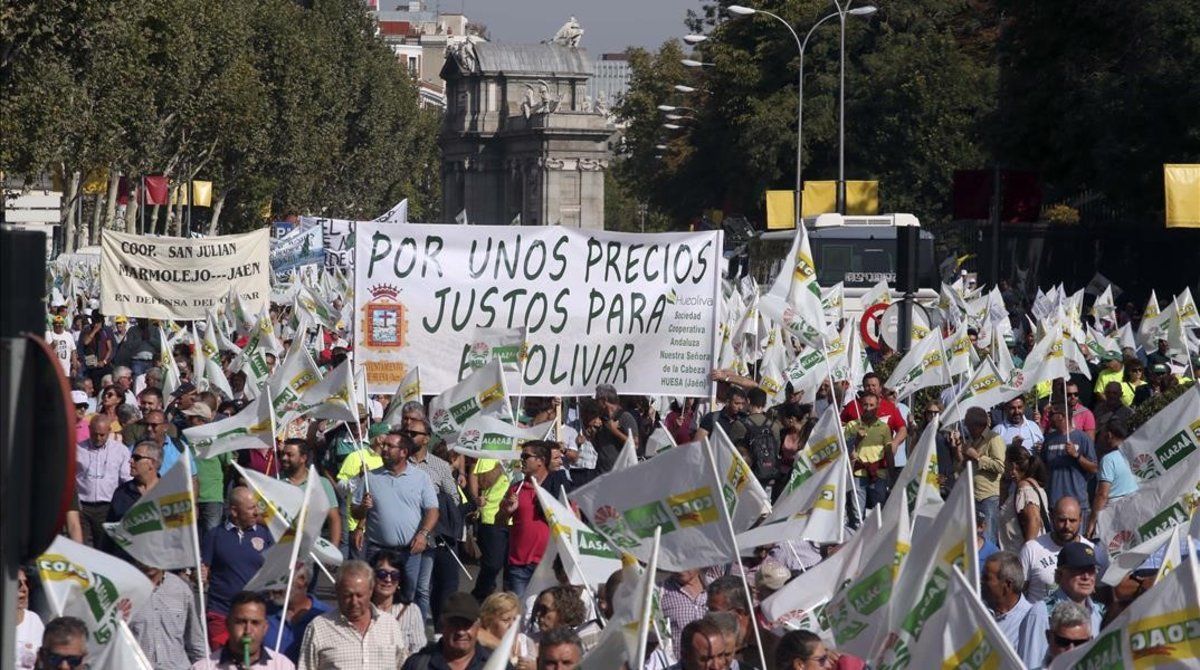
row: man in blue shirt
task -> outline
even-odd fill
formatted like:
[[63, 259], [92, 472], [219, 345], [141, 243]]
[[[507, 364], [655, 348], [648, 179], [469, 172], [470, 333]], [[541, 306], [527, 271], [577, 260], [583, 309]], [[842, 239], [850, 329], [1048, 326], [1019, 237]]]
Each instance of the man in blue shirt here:
[[[162, 461], [159, 468], [159, 476], [164, 476], [186, 451], [188, 455], [192, 475], [196, 477], [196, 465], [195, 460], [190, 451], [180, 447], [168, 434], [169, 425], [164, 414], [161, 410], [155, 410], [146, 414], [143, 419], [143, 423], [146, 429], [146, 439], [156, 442], [162, 450]], [[203, 424], [212, 420], [212, 414], [208, 406], [202, 403], [196, 403], [192, 408], [193, 416], [204, 418]]]
[[232, 598], [241, 591], [263, 564], [265, 552], [274, 544], [273, 537], [265, 526], [259, 524], [259, 508], [252, 492], [242, 485], [233, 489], [228, 496], [229, 520], [223, 525], [209, 531], [202, 540], [201, 555], [208, 592], [206, 616], [208, 627], [210, 649], [226, 644], [228, 632], [225, 623]]
[[998, 626], [1028, 668], [1039, 667], [1046, 653], [1047, 643], [1045, 632], [1048, 627], [1048, 616], [1044, 603], [1032, 603], [1022, 595], [1024, 588], [1024, 571], [1018, 556], [1011, 552], [1001, 551], [991, 555], [985, 562], [981, 576], [981, 598], [992, 614]]
[[302, 561], [297, 563], [293, 578], [291, 593], [287, 603], [287, 611], [283, 612], [284, 590], [270, 592], [270, 602], [267, 613], [267, 632], [264, 639], [267, 646], [274, 648], [282, 621], [283, 631], [279, 650], [294, 663], [298, 663], [305, 631], [312, 620], [332, 609], [330, 605], [308, 594], [308, 587], [311, 581], [309, 563]]
[[1067, 496], [1073, 497], [1079, 502], [1083, 518], [1089, 518], [1088, 479], [1099, 471], [1098, 461], [1092, 440], [1080, 430], [1068, 430], [1065, 409], [1061, 404], [1053, 404], [1048, 407], [1050, 429], [1046, 435], [1041, 455], [1049, 473], [1049, 483], [1047, 490], [1050, 505], [1055, 505], [1058, 500]]
[[1059, 552], [1055, 577], [1059, 587], [1049, 595], [1045, 602], [1046, 611], [1051, 611], [1059, 601], [1069, 600], [1083, 607], [1090, 616], [1091, 630], [1100, 631], [1105, 611], [1104, 606], [1093, 601], [1092, 597], [1095, 591], [1097, 574], [1097, 563], [1095, 551], [1092, 547], [1080, 542], [1069, 542]]
[[404, 564], [403, 600], [412, 602], [414, 598], [426, 620], [431, 618], [429, 590], [417, 588], [422, 570], [428, 574], [433, 565], [424, 566], [424, 562], [432, 562], [432, 552], [426, 552], [429, 536], [437, 522], [439, 506], [435, 489], [431, 479], [423, 470], [409, 463], [409, 456], [414, 450], [413, 440], [399, 429], [386, 435], [382, 449], [383, 466], [366, 474], [365, 486], [356, 490], [352, 510], [355, 519], [366, 522], [366, 556], [368, 560], [381, 549], [392, 549], [400, 555]]

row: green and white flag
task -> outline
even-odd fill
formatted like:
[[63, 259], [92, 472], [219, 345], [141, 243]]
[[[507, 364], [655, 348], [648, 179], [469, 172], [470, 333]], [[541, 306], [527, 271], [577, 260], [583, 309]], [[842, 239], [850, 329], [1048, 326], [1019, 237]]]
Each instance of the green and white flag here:
[[252, 591], [281, 590], [288, 588], [294, 567], [301, 557], [308, 557], [313, 550], [327, 517], [330, 507], [327, 497], [321, 489], [320, 478], [314, 467], [310, 467], [299, 512], [290, 527], [273, 547], [267, 549], [262, 566], [249, 581], [243, 589]]
[[951, 375], [956, 376], [969, 373], [971, 369], [971, 358], [972, 344], [969, 337], [967, 322], [964, 320], [958, 324], [957, 328], [944, 338], [944, 346], [947, 369]]
[[904, 489], [907, 495], [910, 518], [914, 524], [914, 529], [922, 528], [925, 520], [931, 520], [937, 516], [943, 504], [938, 477], [939, 467], [936, 443], [940, 422], [936, 419], [926, 425], [915, 446], [910, 453], [907, 463], [898, 476], [892, 488], [893, 491]]
[[884, 508], [881, 519], [884, 528], [863, 551], [864, 564], [857, 574], [844, 576], [838, 583], [839, 587], [821, 614], [826, 627], [830, 629], [839, 651], [870, 659], [887, 634], [890, 601], [898, 574], [902, 569], [910, 547], [911, 526], [905, 491], [894, 491]]
[[1200, 573], [1192, 544], [1183, 564], [1134, 600], [1128, 607], [1085, 645], [1076, 647], [1054, 659], [1049, 668], [1053, 670], [1084, 668], [1147, 670], [1179, 670], [1200, 668]]
[[781, 274], [776, 278], [769, 291], [760, 299], [759, 308], [762, 313], [810, 346], [820, 348], [826, 324], [821, 298], [821, 291], [816, 279], [817, 273], [805, 225], [801, 222], [797, 227], [796, 235], [788, 255], [791, 260], [790, 264], [785, 261]]
[[771, 511], [770, 497], [757, 479], [746, 462], [718, 422], [714, 422], [714, 433], [708, 438], [711, 445], [718, 474], [721, 480], [723, 496], [735, 534], [748, 529]]
[[1120, 446], [1121, 453], [1127, 460], [1134, 474], [1141, 480], [1152, 480], [1177, 467], [1200, 467], [1195, 456], [1200, 449], [1200, 385], [1193, 386], [1155, 414], [1130, 435]]
[[402, 423], [402, 411], [405, 403], [422, 400], [419, 366], [413, 366], [406, 374], [393, 394], [385, 412], [380, 422], [390, 427], [399, 427]]
[[647, 439], [647, 443], [645, 451], [646, 458], [650, 458], [665, 450], [678, 446], [674, 438], [664, 425], [661, 420], [655, 429]]
[[970, 407], [979, 407], [985, 410], [1016, 397], [1022, 393], [1019, 389], [1009, 387], [1004, 381], [990, 359], [983, 359], [956, 399], [943, 411], [942, 422], [948, 424], [960, 421]]
[[359, 414], [357, 409], [359, 397], [356, 393], [351, 360], [347, 358], [320, 381], [308, 387], [298, 401], [298, 412], [313, 419], [328, 419], [336, 421], [344, 421], [352, 424], [357, 423]]
[[943, 607], [956, 568], [963, 571], [971, 584], [979, 584], [977, 557], [974, 498], [971, 473], [969, 468], [959, 479], [927, 531], [919, 534], [921, 542], [916, 542], [901, 569], [890, 599], [889, 634], [884, 641], [884, 646], [872, 667], [881, 670], [902, 670], [909, 667], [910, 654], [920, 639], [930, 618]]
[[102, 663], [114, 642], [120, 639], [119, 628], [123, 607], [134, 613], [148, 603], [153, 589], [152, 583], [140, 570], [125, 561], [73, 541], [63, 536], [58, 536], [44, 553], [36, 559], [36, 565], [52, 617], [71, 616], [83, 621], [87, 629], [87, 645], [89, 659], [96, 659], [95, 667], [104, 667]]
[[158, 360], [158, 366], [163, 370], [163, 396], [169, 398], [181, 384], [181, 376], [164, 331], [160, 323], [158, 330], [160, 345]]
[[554, 558], [559, 558], [571, 585], [593, 588], [622, 566], [620, 557], [614, 548], [600, 535], [576, 516], [572, 510], [555, 497], [556, 492], [547, 490], [538, 484], [536, 491], [537, 498], [551, 531], [546, 553], [531, 577], [529, 591], [533, 592], [559, 584], [553, 569]]
[[290, 348], [283, 360], [267, 380], [267, 393], [271, 398], [277, 426], [283, 426], [300, 414], [300, 399], [308, 389], [321, 381], [323, 375], [304, 345], [303, 337], [298, 337], [293, 340]]
[[195, 510], [193, 505], [191, 459], [185, 455], [177, 460], [167, 473], [130, 508], [119, 522], [105, 523], [104, 529], [117, 545], [136, 560], [146, 565], [166, 570], [184, 569], [195, 566], [198, 548]]
[[[1116, 586], [1131, 573], [1139, 568], [1150, 558], [1161, 551], [1165, 552], [1167, 543], [1171, 541], [1175, 530], [1182, 526], [1173, 526], [1172, 528], [1144, 541], [1136, 546], [1125, 550], [1116, 557], [1112, 557], [1107, 568], [1101, 577], [1102, 582], [1111, 586]], [[1194, 522], [1200, 515], [1193, 515]]]
[[[302, 507], [304, 498], [304, 489], [281, 479], [268, 476], [257, 471], [244, 469], [235, 462], [232, 465], [253, 492], [260, 511], [260, 522], [268, 528], [274, 540], [278, 543], [292, 529]], [[340, 565], [343, 558], [339, 549], [328, 541], [318, 535], [311, 556], [328, 566]], [[325, 495], [322, 491], [317, 495]]]
[[516, 328], [476, 328], [472, 339], [465, 353], [465, 364], [471, 369], [479, 369], [493, 359], [499, 359], [505, 372], [518, 372], [522, 370], [527, 356], [528, 328], [523, 326]]
[[494, 358], [483, 366], [475, 370], [465, 379], [432, 399], [429, 405], [429, 419], [435, 436], [450, 442], [461, 431], [468, 419], [479, 414], [496, 418], [509, 423], [514, 422], [509, 401], [507, 385], [500, 360]]
[[726, 563], [736, 556], [736, 546], [730, 533], [727, 508], [723, 502], [719, 479], [706, 443], [699, 442], [679, 446], [626, 470], [605, 474], [570, 494], [584, 516], [592, 520], [595, 530], [616, 547], [627, 551], [639, 559], [648, 561], [655, 528], [662, 528], [660, 555], [661, 570], [675, 571]]
[[845, 502], [848, 491], [847, 482], [847, 465], [845, 452], [839, 451], [835, 461], [806, 483], [807, 499], [793, 503], [801, 510], [783, 518], [767, 522], [738, 534], [737, 541], [742, 555], [752, 555], [756, 547], [775, 544], [797, 539], [805, 540], [820, 544], [841, 544], [844, 540]]
[[912, 668], [973, 669], [1021, 669], [1025, 665], [961, 572], [956, 569], [945, 586], [945, 603], [925, 623], [922, 638], [909, 649], [911, 659], [907, 666]]
[[940, 337], [935, 332], [934, 336], [926, 336], [915, 343], [896, 365], [892, 374], [885, 386], [895, 391], [898, 398], [905, 398], [922, 389], [933, 386], [947, 385], [951, 382], [949, 373], [943, 357]]
[[183, 432], [184, 436], [195, 451], [197, 458], [211, 458], [224, 453], [239, 450], [257, 448], [275, 448], [276, 427], [274, 411], [269, 393], [260, 393], [258, 397], [231, 417], [199, 426], [187, 428]]
[[459, 432], [446, 441], [453, 451], [478, 459], [484, 458], [505, 461], [519, 460], [524, 442], [547, 439], [554, 428], [554, 421], [549, 421], [530, 427], [522, 427], [505, 421], [492, 415], [476, 414], [467, 420]]
[[836, 465], [845, 466], [839, 459], [845, 452], [842, 424], [835, 406], [829, 405], [810, 432], [806, 446], [798, 452], [793, 463], [791, 475], [784, 489], [773, 505], [773, 509], [766, 522], [771, 523], [785, 520], [808, 509], [815, 494], [822, 484], [822, 475], [829, 468]]
[[1097, 531], [1110, 557], [1114, 558], [1126, 551], [1168, 530], [1176, 525], [1187, 524], [1200, 503], [1200, 456], [1193, 456], [1179, 466], [1154, 479], [1141, 481], [1137, 492], [1109, 502], [1106, 508], [1097, 513]]

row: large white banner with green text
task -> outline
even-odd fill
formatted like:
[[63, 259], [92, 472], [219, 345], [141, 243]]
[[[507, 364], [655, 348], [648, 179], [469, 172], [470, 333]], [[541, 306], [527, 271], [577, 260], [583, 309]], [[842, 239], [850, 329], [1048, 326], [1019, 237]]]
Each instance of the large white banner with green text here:
[[423, 394], [437, 394], [464, 378], [479, 361], [474, 361], [472, 342], [477, 328], [529, 328], [522, 384], [508, 392], [518, 395], [591, 395], [598, 384], [613, 383], [622, 393], [708, 397], [715, 350], [721, 254], [720, 232], [633, 234], [555, 227], [512, 227], [386, 224], [358, 222], [355, 243], [356, 362], [366, 368], [370, 393], [391, 393], [412, 367], [420, 365]]

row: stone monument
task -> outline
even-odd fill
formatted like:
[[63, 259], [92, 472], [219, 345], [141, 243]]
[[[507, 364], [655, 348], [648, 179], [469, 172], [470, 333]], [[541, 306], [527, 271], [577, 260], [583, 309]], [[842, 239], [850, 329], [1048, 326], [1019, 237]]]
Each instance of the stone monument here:
[[447, 109], [438, 140], [442, 150], [443, 210], [447, 220], [465, 209], [470, 223], [489, 224], [556, 225], [600, 229], [604, 220], [604, 173], [610, 161], [609, 143], [615, 132], [606, 114], [600, 113], [585, 92], [593, 64], [578, 44], [583, 31], [573, 17], [549, 41], [534, 45], [516, 45], [464, 40], [452, 43], [441, 75], [447, 86]]

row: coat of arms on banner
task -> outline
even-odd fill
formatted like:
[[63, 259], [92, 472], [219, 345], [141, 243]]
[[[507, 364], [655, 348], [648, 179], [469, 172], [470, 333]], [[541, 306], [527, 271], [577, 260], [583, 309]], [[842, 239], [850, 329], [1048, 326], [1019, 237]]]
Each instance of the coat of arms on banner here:
[[371, 300], [363, 306], [364, 316], [364, 327], [363, 331], [366, 335], [366, 345], [370, 348], [381, 347], [403, 347], [405, 343], [405, 334], [407, 327], [404, 305], [398, 301], [399, 289], [391, 285], [381, 284], [370, 288]]

